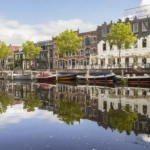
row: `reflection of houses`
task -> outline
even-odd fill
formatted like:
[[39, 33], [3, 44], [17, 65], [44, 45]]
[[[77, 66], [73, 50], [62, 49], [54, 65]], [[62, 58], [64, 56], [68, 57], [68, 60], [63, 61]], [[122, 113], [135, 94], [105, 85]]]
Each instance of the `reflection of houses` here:
[[32, 83], [27, 84], [25, 83], [19, 83], [15, 82], [17, 83], [11, 83], [13, 84], [14, 98], [15, 99], [19, 99], [26, 100], [31, 93], [32, 95], [33, 90], [33, 86]]
[[[99, 64], [100, 66], [105, 68], [108, 67], [112, 67], [117, 68], [119, 63], [120, 63], [121, 63], [121, 67], [133, 67], [131, 66], [138, 67], [150, 67], [150, 51], [149, 49], [150, 45], [149, 40], [150, 42], [150, 34], [149, 29], [150, 23], [150, 19], [149, 17], [140, 19], [137, 19], [136, 16], [133, 20], [129, 20], [129, 18], [126, 18], [125, 23], [128, 22], [130, 22], [132, 26], [133, 32], [136, 34], [138, 34], [138, 39], [135, 44], [131, 49], [123, 50], [121, 52], [121, 62], [119, 62], [118, 56], [119, 58], [119, 52], [116, 46], [113, 46], [111, 49], [107, 41], [106, 35], [111, 32], [111, 25], [114, 23], [107, 24], [106, 22], [97, 28], [98, 38], [98, 46]], [[121, 20], [118, 21], [121, 22]]]
[[[57, 86], [56, 97], [55, 108], [54, 110], [57, 114], [57, 108], [58, 110], [57, 104], [57, 100], [59, 100], [65, 98], [69, 99], [70, 101], [74, 101], [79, 102], [80, 107], [82, 108], [82, 111], [85, 119], [86, 118], [93, 120], [97, 120], [98, 110], [98, 102], [97, 91], [94, 90], [96, 89], [88, 89], [85, 87], [80, 87], [69, 85], [62, 84], [58, 84]], [[95, 94], [92, 94], [93, 93]]]
[[39, 97], [43, 104], [40, 108], [41, 109], [43, 109], [51, 111], [53, 110], [55, 97], [56, 89], [54, 85], [50, 85], [39, 83], [40, 84], [35, 84], [34, 87], [34, 94]]
[[107, 129], [107, 128], [111, 128], [111, 124], [109, 122], [108, 117], [108, 113], [110, 109], [120, 109], [122, 105], [123, 106], [131, 106], [133, 110], [135, 110], [138, 114], [138, 121], [133, 124], [133, 130], [136, 134], [143, 133], [150, 134], [150, 90], [146, 88], [134, 88], [130, 87], [126, 88], [110, 88], [99, 86], [87, 86], [85, 85], [77, 86], [58, 84], [56, 92], [55, 97], [56, 102], [54, 102], [54, 110], [56, 114], [58, 109], [56, 101], [62, 98], [69, 98], [69, 100], [72, 100], [77, 101], [80, 103], [80, 107], [81, 107], [85, 118], [92, 120], [97, 121], [99, 125]]
[[135, 88], [122, 88], [124, 89], [118, 88], [114, 88], [106, 90], [104, 89], [99, 89], [99, 102], [98, 106], [99, 110], [99, 119], [98, 123], [99, 125], [104, 127], [105, 128], [111, 128], [111, 124], [109, 122], [108, 117], [108, 113], [110, 109], [120, 109], [120, 106], [131, 106], [133, 110], [135, 110], [138, 114], [139, 118], [138, 121], [133, 124], [133, 132], [134, 130], [135, 134], [142, 133], [150, 134], [150, 91], [149, 89]]
[[124, 89], [118, 88], [112, 88], [114, 89], [106, 90], [100, 89], [99, 92], [99, 110], [103, 111], [101, 112], [107, 111], [107, 112], [111, 109], [119, 109], [120, 105], [124, 106], [129, 105], [139, 113], [142, 115], [146, 115], [149, 119], [150, 117], [150, 93], [149, 89], [135, 88], [122, 88]]
[[[53, 65], [54, 69], [57, 68], [61, 69], [65, 68], [70, 69], [83, 69], [89, 67], [91, 64], [90, 59], [90, 55], [96, 55], [97, 53], [97, 32], [95, 31], [80, 33], [79, 34], [79, 29], [76, 33], [78, 34], [78, 36], [83, 38], [82, 45], [79, 50], [80, 50], [79, 53], [72, 54], [68, 54], [68, 56], [69, 57], [65, 58], [61, 56], [56, 55], [57, 46], [55, 40], [57, 39], [53, 38], [53, 57], [54, 55]], [[94, 61], [94, 64], [97, 64], [97, 59], [95, 63]]]

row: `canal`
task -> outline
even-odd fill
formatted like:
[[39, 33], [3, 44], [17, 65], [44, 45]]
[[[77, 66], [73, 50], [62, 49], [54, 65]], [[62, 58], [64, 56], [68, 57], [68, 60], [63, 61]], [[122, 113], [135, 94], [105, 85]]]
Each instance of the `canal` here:
[[150, 87], [139, 86], [137, 87], [130, 86], [126, 87], [121, 87], [110, 85], [82, 85], [67, 83], [63, 83], [51, 84], [22, 81], [13, 82], [5, 80], [0, 80], [0, 149], [3, 150], [133, 150], [150, 149]]

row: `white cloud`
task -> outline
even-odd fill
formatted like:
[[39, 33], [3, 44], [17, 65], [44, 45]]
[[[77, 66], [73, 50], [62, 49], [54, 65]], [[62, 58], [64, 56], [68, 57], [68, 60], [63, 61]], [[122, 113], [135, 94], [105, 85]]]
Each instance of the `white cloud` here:
[[131, 19], [131, 20], [135, 18], [135, 16], [138, 18], [144, 18], [148, 16], [149, 14], [150, 16], [150, 0], [142, 0], [139, 6], [141, 7], [136, 7], [132, 9], [129, 9], [125, 10], [125, 16], [121, 19], [124, 21], [127, 17]]
[[31, 40], [35, 42], [45, 40], [50, 40], [52, 37], [53, 36], [57, 35], [63, 31], [67, 29], [72, 29], [76, 31], [79, 27], [80, 32], [90, 31], [92, 30], [96, 30], [97, 25], [90, 23], [86, 23], [79, 19], [67, 20], [50, 21], [44, 24], [36, 24], [32, 25], [28, 24], [21, 24], [17, 21], [13, 20], [7, 20], [3, 17], [0, 17], [0, 40], [5, 42], [5, 43], [9, 45], [9, 44], [16, 45], [20, 45], [27, 40]]
[[146, 5], [150, 4], [150, 0], [142, 0], [140, 4], [140, 6]]

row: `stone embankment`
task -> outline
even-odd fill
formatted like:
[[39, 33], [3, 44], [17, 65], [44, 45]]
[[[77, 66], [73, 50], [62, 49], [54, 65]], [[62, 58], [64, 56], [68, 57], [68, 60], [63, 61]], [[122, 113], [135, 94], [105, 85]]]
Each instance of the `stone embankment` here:
[[[140, 75], [149, 74], [150, 76], [150, 68], [139, 68], [141, 69], [137, 68], [118, 68], [116, 69], [96, 69], [98, 70], [94, 69], [90, 69], [89, 72], [91, 74], [99, 72], [113, 72], [117, 75], [122, 75], [122, 72], [125, 76], [126, 74], [133, 75], [131, 74]], [[83, 75], [87, 73], [87, 69], [66, 69], [62, 70], [58, 70], [58, 73], [64, 74], [69, 73], [76, 73], [80, 75]], [[52, 71], [55, 72], [55, 70]]]

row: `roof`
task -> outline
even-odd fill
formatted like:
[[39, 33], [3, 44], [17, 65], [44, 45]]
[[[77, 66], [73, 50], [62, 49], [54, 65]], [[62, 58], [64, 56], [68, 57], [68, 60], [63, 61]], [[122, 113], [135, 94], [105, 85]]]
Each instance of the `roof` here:
[[12, 46], [13, 50], [16, 51], [20, 49], [22, 47], [20, 46]]
[[18, 50], [22, 48], [22, 46], [15, 46], [10, 44], [9, 48], [10, 47], [13, 51], [20, 51]]

